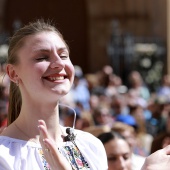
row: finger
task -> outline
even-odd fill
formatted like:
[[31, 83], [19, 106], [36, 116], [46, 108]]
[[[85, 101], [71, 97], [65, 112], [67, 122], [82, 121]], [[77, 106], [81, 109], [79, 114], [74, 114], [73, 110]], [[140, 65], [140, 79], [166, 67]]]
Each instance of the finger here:
[[42, 126], [46, 128], [46, 124], [44, 120], [38, 120], [38, 121], [39, 126]]
[[56, 145], [49, 137], [46, 125], [44, 121], [42, 120], [37, 121], [39, 122], [39, 127], [38, 125], [40, 132], [40, 142], [42, 146], [44, 151], [46, 150], [49, 151], [50, 149], [50, 152], [54, 154], [56, 156], [58, 156], [56, 152], [58, 152], [58, 147], [57, 149]]
[[43, 120], [39, 120], [38, 122], [39, 124], [38, 128], [39, 128], [40, 137], [39, 140], [42, 147], [44, 153], [50, 149], [46, 147], [44, 141], [44, 139], [49, 138], [49, 137], [46, 125], [44, 121]]
[[46, 124], [43, 120], [39, 120], [38, 123], [39, 123], [38, 127], [40, 131], [40, 136], [43, 138], [49, 138], [49, 134], [48, 133]]
[[49, 148], [50, 151], [53, 155], [58, 157], [58, 153], [59, 155], [60, 153], [58, 150], [58, 148], [56, 144], [51, 140], [47, 138], [45, 139], [44, 140], [45, 145], [48, 149]]
[[66, 159], [59, 151], [57, 146], [53, 140], [49, 139], [45, 138], [47, 139], [44, 139], [44, 143], [45, 147], [49, 149], [44, 155], [47, 161], [52, 165], [53, 165], [55, 166], [52, 166], [56, 168], [52, 168], [55, 169], [61, 167], [61, 169], [73, 170], [72, 169], [72, 168], [68, 161]]
[[170, 155], [170, 145], [167, 146], [163, 149], [167, 155]]

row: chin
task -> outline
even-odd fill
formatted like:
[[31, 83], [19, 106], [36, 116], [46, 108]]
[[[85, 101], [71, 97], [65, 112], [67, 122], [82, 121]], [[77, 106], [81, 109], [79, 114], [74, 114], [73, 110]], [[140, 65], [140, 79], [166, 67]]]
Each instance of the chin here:
[[70, 90], [71, 89], [63, 88], [59, 88], [56, 90], [57, 89], [52, 89], [53, 93], [54, 93], [62, 97], [66, 95]]

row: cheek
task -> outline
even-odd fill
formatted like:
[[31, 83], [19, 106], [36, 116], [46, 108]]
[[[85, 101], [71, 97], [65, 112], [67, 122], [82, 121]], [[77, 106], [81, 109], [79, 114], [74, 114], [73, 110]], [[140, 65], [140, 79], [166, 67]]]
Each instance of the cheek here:
[[20, 71], [19, 69], [20, 73], [20, 78], [22, 81], [27, 83], [32, 82], [36, 83], [37, 80], [41, 79], [41, 78], [45, 72], [47, 67], [38, 65], [34, 66], [30, 66], [29, 65], [25, 66], [24, 68], [24, 65]]
[[48, 62], [42, 62], [35, 64], [32, 68], [32, 70], [36, 71], [38, 73], [43, 74], [48, 70], [50, 63]]
[[126, 160], [126, 166], [128, 170], [131, 170], [132, 166], [132, 163], [130, 159]]
[[108, 161], [108, 165], [109, 169], [107, 170], [114, 170], [112, 169], [117, 170], [118, 166], [117, 168], [117, 162], [115, 161]]
[[67, 73], [70, 77], [70, 80], [73, 84], [75, 72], [74, 67], [71, 62], [69, 63], [67, 63], [65, 67], [65, 69]]

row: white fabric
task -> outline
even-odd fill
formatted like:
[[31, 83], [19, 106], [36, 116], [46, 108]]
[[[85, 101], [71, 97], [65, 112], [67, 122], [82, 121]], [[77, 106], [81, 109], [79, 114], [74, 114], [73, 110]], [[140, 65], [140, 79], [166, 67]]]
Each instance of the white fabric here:
[[[42, 147], [38, 144], [31, 142], [21, 140], [7, 137], [3, 136], [0, 136], [0, 170], [44, 170], [44, 169], [40, 154], [39, 155], [38, 149]], [[78, 130], [74, 130], [77, 135], [75, 141], [78, 147], [85, 159], [88, 163], [90, 167], [91, 170], [107, 170], [107, 159], [105, 151], [102, 143], [95, 137], [89, 133]]]
[[142, 156], [134, 154], [132, 154], [132, 170], [140, 170], [142, 167], [144, 163], [146, 158]]

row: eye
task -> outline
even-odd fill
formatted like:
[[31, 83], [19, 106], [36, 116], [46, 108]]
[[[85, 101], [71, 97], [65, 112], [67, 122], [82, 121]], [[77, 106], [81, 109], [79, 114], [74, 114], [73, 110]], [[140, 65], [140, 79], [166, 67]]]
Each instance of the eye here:
[[38, 61], [46, 61], [50, 58], [46, 55], [42, 55], [38, 57], [35, 59]]
[[128, 160], [130, 157], [130, 155], [128, 154], [124, 154], [126, 155], [123, 155], [124, 160]]
[[69, 58], [69, 54], [66, 52], [64, 51], [59, 54], [61, 59], [68, 59]]
[[60, 55], [60, 58], [65, 59], [69, 58], [69, 56], [67, 55]]
[[108, 157], [108, 159], [107, 157], [108, 161], [116, 161], [117, 158], [115, 157]]

